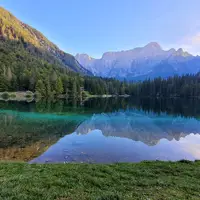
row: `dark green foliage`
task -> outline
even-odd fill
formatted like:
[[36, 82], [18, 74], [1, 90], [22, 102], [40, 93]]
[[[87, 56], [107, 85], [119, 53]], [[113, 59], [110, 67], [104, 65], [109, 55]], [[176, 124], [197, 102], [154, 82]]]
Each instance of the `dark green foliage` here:
[[[62, 94], [68, 91], [68, 86], [70, 89], [70, 84], [72, 85], [74, 78], [72, 77], [77, 77], [76, 80], [80, 82], [81, 76], [70, 71], [65, 68], [60, 67], [59, 63], [54, 63], [48, 62], [48, 58], [39, 56], [33, 52], [29, 52], [24, 48], [24, 44], [19, 41], [15, 41], [7, 40], [0, 38], [0, 49], [2, 50], [0, 53], [0, 92], [9, 91], [25, 91], [29, 90], [33, 92], [38, 91], [42, 96], [47, 97], [53, 94]], [[63, 86], [63, 80], [66, 83]]]
[[133, 95], [145, 97], [187, 97], [185, 98], [192, 97], [200, 97], [200, 78], [199, 74], [195, 75], [194, 75], [186, 74], [188, 75], [170, 77], [166, 79], [157, 78], [153, 80], [147, 80], [141, 83], [139, 83], [129, 86], [133, 89], [130, 89], [130, 94]]
[[10, 97], [8, 92], [5, 92], [0, 96], [4, 99], [9, 99], [9, 97]]
[[63, 94], [64, 90], [62, 80], [60, 77], [56, 80], [56, 89], [55, 87], [56, 94]]
[[3, 72], [0, 72], [0, 92], [7, 91], [9, 86], [8, 85], [8, 80], [7, 82], [5, 75], [4, 77]]
[[16, 99], [16, 94], [15, 93], [11, 93], [10, 96], [10, 98], [14, 99], [15, 97]]
[[157, 78], [153, 80], [146, 80], [142, 82], [125, 82], [127, 81], [120, 82], [116, 80], [112, 79], [92, 78], [85, 78], [84, 87], [85, 85], [85, 90], [92, 94], [100, 94], [98, 95], [104, 94], [121, 95], [128, 94], [133, 96], [148, 97], [186, 97], [184, 98], [193, 97], [200, 97], [200, 78], [199, 74], [195, 75], [186, 74], [188, 75], [170, 77], [166, 79]]
[[[106, 94], [117, 95], [124, 94], [125, 92], [126, 89], [128, 94], [129, 93], [130, 85], [125, 82], [121, 82], [117, 80], [109, 78], [105, 78], [89, 77], [85, 77], [84, 85], [84, 89], [90, 93], [90, 94], [95, 95], [102, 95]], [[123, 85], [123, 89], [122, 87]]]
[[28, 98], [33, 98], [34, 97], [34, 93], [30, 92], [32, 91], [27, 91], [25, 97]]
[[46, 93], [45, 86], [42, 80], [38, 80], [36, 84], [36, 89], [35, 87], [36, 93], [38, 93], [43, 96], [46, 96]]

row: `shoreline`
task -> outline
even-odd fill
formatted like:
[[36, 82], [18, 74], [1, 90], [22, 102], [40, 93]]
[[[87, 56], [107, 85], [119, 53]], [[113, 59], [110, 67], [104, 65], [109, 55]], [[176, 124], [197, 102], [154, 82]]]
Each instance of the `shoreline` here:
[[105, 98], [118, 97], [130, 97], [130, 95], [91, 95], [87, 98]]
[[[36, 100], [35, 93], [34, 93], [30, 91], [18, 91], [14, 92], [0, 92], [0, 101], [22, 101], [31, 102], [35, 100]], [[131, 96], [129, 95], [93, 95], [87, 94], [83, 100], [84, 101], [91, 98], [107, 98], [118, 97], [122, 97], [126, 98]], [[58, 95], [60, 96], [55, 96], [54, 98], [50, 97], [53, 99], [66, 99], [64, 95]], [[42, 97], [38, 99], [49, 99], [47, 98]], [[71, 99], [73, 98], [68, 98]], [[4, 96], [6, 97], [3, 97]]]

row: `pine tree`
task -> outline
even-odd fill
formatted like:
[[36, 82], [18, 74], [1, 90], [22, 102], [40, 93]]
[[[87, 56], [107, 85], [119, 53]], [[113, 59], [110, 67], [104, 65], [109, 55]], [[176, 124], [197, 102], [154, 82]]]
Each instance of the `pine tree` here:
[[77, 87], [76, 80], [74, 80], [72, 84], [72, 96], [74, 99], [77, 98]]
[[8, 90], [8, 82], [6, 78], [5, 79], [4, 75], [0, 75], [0, 92], [4, 92]]
[[46, 77], [45, 81], [46, 95], [46, 97], [50, 97], [52, 95], [50, 82], [48, 77], [47, 79]]
[[46, 96], [46, 89], [42, 80], [38, 80], [36, 84], [36, 88], [35, 89], [37, 93], [38, 93], [42, 96]]
[[56, 94], [62, 94], [64, 91], [62, 80], [60, 77], [59, 77], [56, 82], [56, 89], [55, 87]]
[[11, 69], [12, 68], [8, 67], [7, 72], [7, 78], [9, 82], [12, 80], [12, 74]]
[[51, 80], [52, 82], [56, 82], [58, 77], [57, 76], [56, 72], [54, 70], [51, 76]]

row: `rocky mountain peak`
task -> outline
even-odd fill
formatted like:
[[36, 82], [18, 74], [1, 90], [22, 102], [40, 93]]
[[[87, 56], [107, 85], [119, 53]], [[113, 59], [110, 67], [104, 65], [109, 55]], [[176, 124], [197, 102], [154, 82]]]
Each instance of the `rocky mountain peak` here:
[[95, 58], [90, 57], [89, 55], [84, 53], [82, 54], [78, 54], [80, 53], [76, 54], [75, 58], [78, 60], [81, 59], [89, 60], [93, 60]]
[[145, 49], [154, 50], [162, 50], [161, 46], [156, 42], [151, 42], [144, 46]]
[[108, 52], [104, 53], [101, 59], [93, 59], [92, 62], [82, 62], [79, 60], [82, 65], [91, 71], [97, 76], [108, 77], [116, 78], [122, 80], [125, 78], [128, 80], [143, 80], [147, 78], [152, 78], [160, 76], [165, 78], [176, 74], [180, 74], [180, 75], [188, 73], [197, 73], [200, 69], [200, 58], [193, 56], [181, 48], [177, 50], [173, 48], [167, 50], [163, 50], [161, 46], [156, 42], [151, 42], [143, 47], [139, 47], [129, 50], [112, 52]]
[[184, 53], [183, 49], [181, 48], [180, 47], [177, 51], [177, 53], [181, 53], [180, 54]]
[[173, 54], [176, 56], [187, 57], [192, 56], [192, 55], [185, 51], [181, 48], [180, 48]]

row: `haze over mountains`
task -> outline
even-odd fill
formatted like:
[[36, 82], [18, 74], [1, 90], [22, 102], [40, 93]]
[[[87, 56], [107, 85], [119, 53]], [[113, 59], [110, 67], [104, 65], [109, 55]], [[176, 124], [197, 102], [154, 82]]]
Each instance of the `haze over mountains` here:
[[179, 50], [171, 49], [165, 51], [157, 42], [152, 42], [143, 47], [138, 47], [131, 50], [115, 52], [107, 52], [103, 54], [102, 58], [98, 59], [91, 58], [88, 54], [78, 54], [75, 56], [78, 61], [82, 65], [96, 76], [111, 77], [119, 79], [136, 80], [143, 80], [149, 78], [154, 78], [159, 76], [164, 78], [175, 75], [175, 74], [179, 75], [188, 74], [186, 73], [194, 74], [200, 71], [200, 56], [194, 56], [180, 48]]

